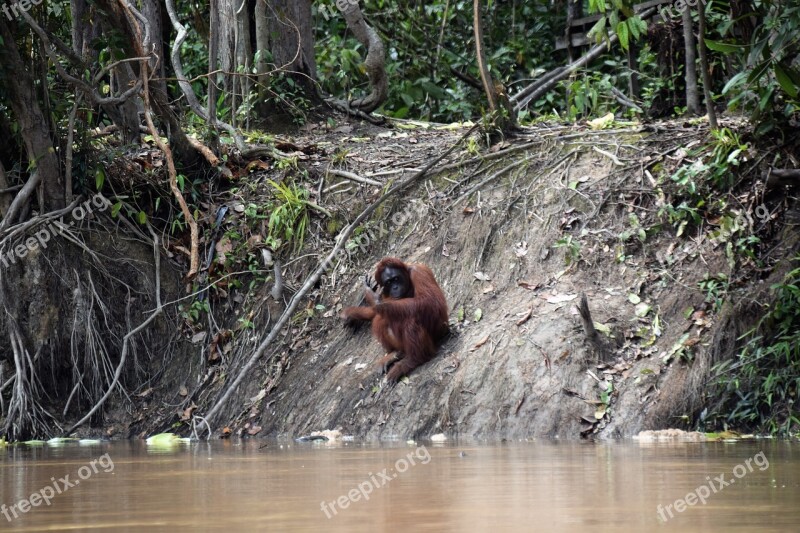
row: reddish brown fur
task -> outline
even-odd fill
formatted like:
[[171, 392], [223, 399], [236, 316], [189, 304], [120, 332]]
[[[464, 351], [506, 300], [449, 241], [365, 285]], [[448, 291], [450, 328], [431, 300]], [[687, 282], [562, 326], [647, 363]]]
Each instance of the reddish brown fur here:
[[385, 258], [376, 266], [375, 279], [380, 286], [383, 273], [386, 268], [395, 268], [404, 273], [408, 282], [410, 276], [411, 292], [401, 299], [384, 296], [379, 299], [375, 293], [368, 289], [364, 292], [367, 306], [345, 308], [341, 316], [349, 321], [356, 320], [372, 321], [372, 333], [388, 353], [378, 363], [385, 368], [391, 365], [387, 378], [392, 383], [434, 357], [438, 343], [448, 332], [448, 307], [444, 294], [435, 279], [431, 270], [423, 264], [407, 264], [396, 258]]

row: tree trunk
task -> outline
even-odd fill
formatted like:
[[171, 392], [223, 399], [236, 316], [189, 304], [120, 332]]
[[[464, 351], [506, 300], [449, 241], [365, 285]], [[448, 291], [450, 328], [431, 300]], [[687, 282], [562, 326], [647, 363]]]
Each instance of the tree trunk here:
[[638, 75], [639, 68], [638, 59], [638, 46], [636, 42], [630, 41], [627, 53], [627, 61], [630, 72], [629, 83], [629, 97], [634, 101], [638, 100], [640, 93], [640, 85]]
[[696, 67], [696, 51], [691, 10], [687, 6], [682, 13], [683, 33], [684, 37], [685, 59], [685, 74], [687, 115], [699, 115], [700, 111], [698, 85]]
[[705, 36], [705, 6], [703, 1], [698, 1], [698, 7], [699, 23], [698, 48], [700, 59], [701, 70], [703, 79], [704, 96], [707, 112], [709, 119], [709, 124], [712, 129], [717, 129], [717, 119], [711, 92], [711, 79], [707, 56], [707, 51], [704, 40]]
[[210, 0], [209, 34], [208, 39], [208, 77], [207, 96], [208, 126], [213, 131], [213, 136], [210, 143], [210, 147], [215, 153], [219, 153], [219, 139], [216, 126], [217, 114], [217, 101], [218, 89], [217, 84], [220, 77], [216, 73], [218, 68], [219, 18], [218, 0]]
[[264, 102], [267, 99], [269, 78], [268, 73], [270, 66], [267, 57], [270, 52], [269, 39], [269, 29], [267, 21], [267, 0], [256, 0], [254, 12], [254, 19], [256, 50], [257, 57], [256, 58], [255, 68], [257, 75], [257, 81], [258, 103]]
[[342, 12], [348, 27], [359, 41], [366, 47], [368, 52], [364, 64], [368, 74], [371, 88], [371, 93], [365, 97], [354, 100], [351, 105], [365, 112], [372, 112], [385, 101], [388, 94], [388, 80], [385, 68], [385, 47], [380, 37], [374, 29], [366, 23], [358, 3], [354, 0], [346, 0], [342, 8]]
[[306, 92], [310, 96], [315, 94], [314, 80], [316, 79], [316, 67], [314, 49], [313, 22], [311, 16], [311, 0], [269, 0], [266, 10], [267, 34], [269, 38], [269, 49], [272, 55], [275, 65], [297, 74], [293, 77], [302, 85]]
[[[11, 204], [13, 198], [13, 194], [9, 192], [0, 192], [0, 218], [5, 218]], [[6, 176], [2, 160], [0, 160], [0, 191], [6, 191], [10, 186]]]
[[[149, 85], [150, 94], [156, 92], [163, 94], [165, 99], [168, 93], [165, 76], [166, 70], [166, 61], [169, 54], [165, 52], [163, 45], [163, 25], [162, 2], [155, 0], [142, 0], [142, 14], [150, 23], [150, 44], [153, 48], [154, 56], [150, 62], [150, 66], [156, 73], [156, 78], [150, 80]], [[137, 97], [137, 103], [142, 102]]]
[[[19, 125], [20, 133], [25, 146], [27, 156], [32, 172], [37, 174], [41, 184], [42, 211], [50, 211], [65, 208], [65, 195], [59, 163], [50, 136], [49, 127], [37, 99], [33, 76], [22, 60], [13, 35], [6, 23], [5, 17], [0, 17], [0, 37], [4, 43], [3, 50], [0, 54], [0, 71], [6, 84], [7, 97]], [[3, 220], [5, 226], [12, 222]]]
[[[201, 158], [191, 143], [183, 130], [179, 119], [170, 107], [168, 102], [167, 95], [157, 91], [153, 91], [150, 96], [152, 105], [159, 118], [166, 126], [166, 132], [172, 149], [177, 159], [186, 166], [200, 164]], [[124, 37], [123, 47], [127, 57], [144, 57], [146, 53], [140, 40], [145, 34], [138, 26], [134, 28], [126, 13], [118, 2], [111, 0], [96, 0], [99, 16], [101, 16], [106, 27], [115, 27]], [[151, 28], [151, 39], [157, 38], [153, 33]], [[142, 75], [138, 70], [134, 72], [138, 76]]]

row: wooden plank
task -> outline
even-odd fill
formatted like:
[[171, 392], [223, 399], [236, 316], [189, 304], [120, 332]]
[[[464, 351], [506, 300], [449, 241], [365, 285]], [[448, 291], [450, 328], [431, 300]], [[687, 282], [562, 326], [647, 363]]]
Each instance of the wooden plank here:
[[[585, 34], [573, 34], [571, 39], [573, 48], [579, 48], [585, 46], [589, 44], [589, 40]], [[556, 38], [555, 49], [558, 50], [566, 49], [566, 39], [563, 37]]]

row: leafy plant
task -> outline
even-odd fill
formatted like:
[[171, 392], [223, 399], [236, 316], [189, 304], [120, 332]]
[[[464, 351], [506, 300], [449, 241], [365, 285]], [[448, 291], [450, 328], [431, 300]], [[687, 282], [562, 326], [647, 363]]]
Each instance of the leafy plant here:
[[599, 116], [609, 112], [614, 101], [609, 95], [613, 86], [610, 75], [596, 72], [587, 72], [586, 74], [566, 83], [568, 99], [567, 104], [567, 117], [572, 120], [590, 116]]
[[553, 246], [553, 248], [563, 248], [565, 253], [564, 254], [565, 262], [568, 266], [577, 262], [580, 258], [580, 252], [581, 246], [579, 241], [574, 239], [571, 235], [569, 235], [558, 240]]
[[[800, 429], [800, 414], [797, 407], [797, 398], [800, 391], [800, 268], [796, 268], [785, 276], [784, 281], [771, 287], [775, 298], [767, 313], [760, 319], [756, 327], [745, 334], [746, 343], [736, 358], [725, 361], [715, 367], [717, 382], [722, 389], [723, 399], [718, 416], [727, 424], [757, 428], [775, 434], [787, 436]], [[800, 261], [800, 256], [796, 256], [795, 262]]]
[[602, 13], [601, 17], [588, 33], [589, 37], [595, 37], [599, 43], [604, 39], [608, 40], [608, 30], [614, 32], [617, 36], [623, 50], [628, 50], [631, 42], [636, 41], [647, 32], [647, 23], [633, 12], [633, 3], [629, 0], [612, 0], [608, 3], [604, 0], [589, 0], [589, 12], [594, 13]]
[[308, 205], [309, 191], [305, 188], [283, 182], [279, 183], [269, 180], [269, 184], [275, 189], [275, 205], [272, 205], [268, 223], [268, 229], [267, 244], [276, 251], [284, 243], [293, 243], [292, 248], [295, 252], [302, 248], [309, 221]]
[[795, 60], [798, 50], [798, 36], [800, 32], [800, 8], [796, 4], [776, 2], [759, 2], [753, 5], [753, 15], [757, 16], [760, 23], [755, 26], [750, 42], [743, 42], [733, 31], [734, 25], [727, 21], [721, 28], [727, 39], [721, 41], [706, 39], [707, 48], [740, 59], [745, 68], [731, 77], [721, 92], [730, 98], [729, 105], [732, 109], [741, 108], [750, 111], [752, 120], [758, 124], [755, 133], [759, 135], [769, 132], [782, 121], [788, 119], [800, 111], [800, 73]]
[[721, 308], [728, 290], [729, 280], [725, 274], [720, 273], [715, 276], [706, 275], [698, 284], [700, 289], [706, 294], [705, 301], [712, 304], [714, 311], [719, 311]]

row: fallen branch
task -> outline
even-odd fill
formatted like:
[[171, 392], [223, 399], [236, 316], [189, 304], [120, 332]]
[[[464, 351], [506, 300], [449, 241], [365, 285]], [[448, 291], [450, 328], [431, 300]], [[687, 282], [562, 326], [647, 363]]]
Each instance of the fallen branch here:
[[601, 149], [596, 146], [592, 146], [592, 149], [598, 153], [607, 157], [617, 166], [624, 166], [624, 164], [613, 154], [607, 151]]
[[377, 186], [379, 187], [383, 185], [381, 182], [367, 178], [362, 177], [350, 172], [345, 171], [341, 170], [332, 169], [328, 169], [328, 173], [337, 176], [345, 178], [352, 181], [369, 185]]
[[190, 136], [187, 136], [189, 142], [206, 160], [211, 166], [217, 168], [225, 177], [231, 179], [233, 175], [230, 169], [223, 165], [221, 165], [219, 158], [206, 146], [199, 141]]
[[611, 89], [612, 96], [621, 104], [639, 113], [644, 113], [644, 111], [635, 103], [631, 100], [618, 89], [612, 86]]
[[771, 169], [767, 178], [765, 185], [767, 190], [784, 185], [796, 185], [800, 184], [800, 169]]

